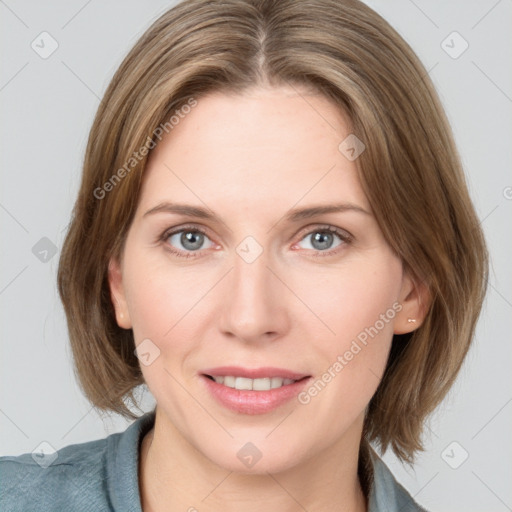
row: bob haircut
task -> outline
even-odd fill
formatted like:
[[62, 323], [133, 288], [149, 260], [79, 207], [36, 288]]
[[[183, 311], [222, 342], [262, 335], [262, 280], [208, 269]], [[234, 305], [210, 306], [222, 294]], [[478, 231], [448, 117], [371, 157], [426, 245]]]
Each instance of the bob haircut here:
[[409, 45], [382, 17], [358, 0], [184, 0], [157, 19], [128, 53], [108, 86], [93, 122], [85, 154], [81, 184], [62, 250], [58, 271], [58, 289], [65, 310], [77, 377], [86, 396], [97, 409], [114, 411], [132, 419], [137, 418], [127, 405], [136, 403], [135, 388], [144, 382], [136, 355], [133, 332], [117, 326], [108, 281], [108, 264], [112, 257], [120, 259], [137, 204], [148, 155], [173, 114], [210, 92], [240, 94], [254, 86], [302, 86], [334, 101], [350, 120], [352, 132], [363, 142], [366, 148], [356, 161], [359, 177], [384, 237], [418, 285], [427, 287], [430, 301], [424, 323], [412, 333], [394, 336], [384, 376], [366, 411], [363, 440], [376, 442], [384, 452], [390, 445], [399, 459], [412, 464], [416, 450], [423, 450], [421, 436], [425, 419], [443, 399], [453, 383], [471, 343], [486, 290], [488, 259], [484, 238], [468, 192], [460, 160], [446, 115], [427, 72]]

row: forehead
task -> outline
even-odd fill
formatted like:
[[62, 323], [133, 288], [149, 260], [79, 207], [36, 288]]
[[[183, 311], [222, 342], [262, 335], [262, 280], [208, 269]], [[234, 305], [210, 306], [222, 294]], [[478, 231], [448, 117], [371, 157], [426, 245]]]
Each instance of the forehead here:
[[255, 88], [240, 94], [212, 93], [197, 100], [197, 105], [189, 110], [153, 150], [146, 168], [140, 200], [141, 209], [153, 206], [155, 202], [170, 200], [184, 200], [197, 204], [201, 199], [207, 204], [229, 204], [240, 209], [267, 209], [279, 206], [290, 207], [299, 201], [315, 203], [336, 201], [341, 199], [369, 208], [368, 204], [360, 185], [355, 162], [349, 161], [339, 149], [339, 145], [350, 133], [350, 121], [335, 104], [323, 96], [298, 88], [281, 87], [277, 88]]

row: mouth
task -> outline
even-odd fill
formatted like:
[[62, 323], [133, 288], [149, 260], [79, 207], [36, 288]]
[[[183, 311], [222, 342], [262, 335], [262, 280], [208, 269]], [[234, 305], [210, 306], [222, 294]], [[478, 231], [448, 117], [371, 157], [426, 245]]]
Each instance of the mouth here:
[[242, 390], [267, 391], [290, 385], [308, 378], [309, 378], [309, 375], [299, 379], [292, 379], [278, 376], [265, 378], [258, 378], [254, 379], [243, 377], [239, 377], [231, 375], [217, 376], [203, 374], [204, 376], [217, 383], [233, 389]]
[[302, 380], [311, 376], [305, 374], [282, 368], [273, 367], [249, 368], [234, 366], [224, 366], [202, 370], [202, 375], [218, 383], [231, 388], [241, 390], [248, 390], [265, 391], [282, 387]]
[[205, 370], [199, 374], [209, 395], [224, 407], [238, 413], [251, 415], [268, 413], [293, 400], [306, 385], [311, 376], [280, 368], [268, 368], [250, 369], [232, 366]]

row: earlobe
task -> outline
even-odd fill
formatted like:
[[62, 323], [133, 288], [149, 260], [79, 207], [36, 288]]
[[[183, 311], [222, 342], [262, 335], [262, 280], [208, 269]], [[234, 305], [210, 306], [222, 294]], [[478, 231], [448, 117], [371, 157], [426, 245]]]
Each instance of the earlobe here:
[[119, 327], [126, 329], [131, 329], [132, 325], [127, 305], [123, 284], [121, 267], [119, 261], [113, 258], [109, 261], [108, 270], [108, 279], [112, 301], [116, 315], [116, 320]]
[[423, 281], [415, 280], [407, 274], [404, 278], [400, 298], [400, 303], [402, 308], [395, 319], [394, 328], [394, 334], [404, 334], [412, 332], [421, 326], [429, 309], [431, 300], [428, 285]]

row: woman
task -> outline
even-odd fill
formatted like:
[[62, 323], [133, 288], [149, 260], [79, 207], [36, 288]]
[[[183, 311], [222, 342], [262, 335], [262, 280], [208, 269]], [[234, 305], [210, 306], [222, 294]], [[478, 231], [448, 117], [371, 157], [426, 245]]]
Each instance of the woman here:
[[231, 0], [210, 2], [187, 0], [164, 14], [141, 38], [118, 69], [99, 108], [89, 137], [81, 186], [60, 260], [58, 283], [67, 318], [77, 372], [86, 395], [96, 407], [134, 417], [129, 407], [135, 387], [145, 383], [157, 401], [155, 410], [138, 419], [122, 434], [62, 449], [51, 464], [38, 464], [29, 454], [1, 459], [3, 509], [10, 510], [264, 510], [355, 511], [424, 510], [397, 482], [370, 444], [392, 449], [401, 460], [412, 463], [421, 446], [423, 422], [449, 390], [467, 353], [484, 295], [487, 267], [485, 243], [468, 192], [447, 120], [426, 71], [407, 44], [380, 16], [358, 1]]

